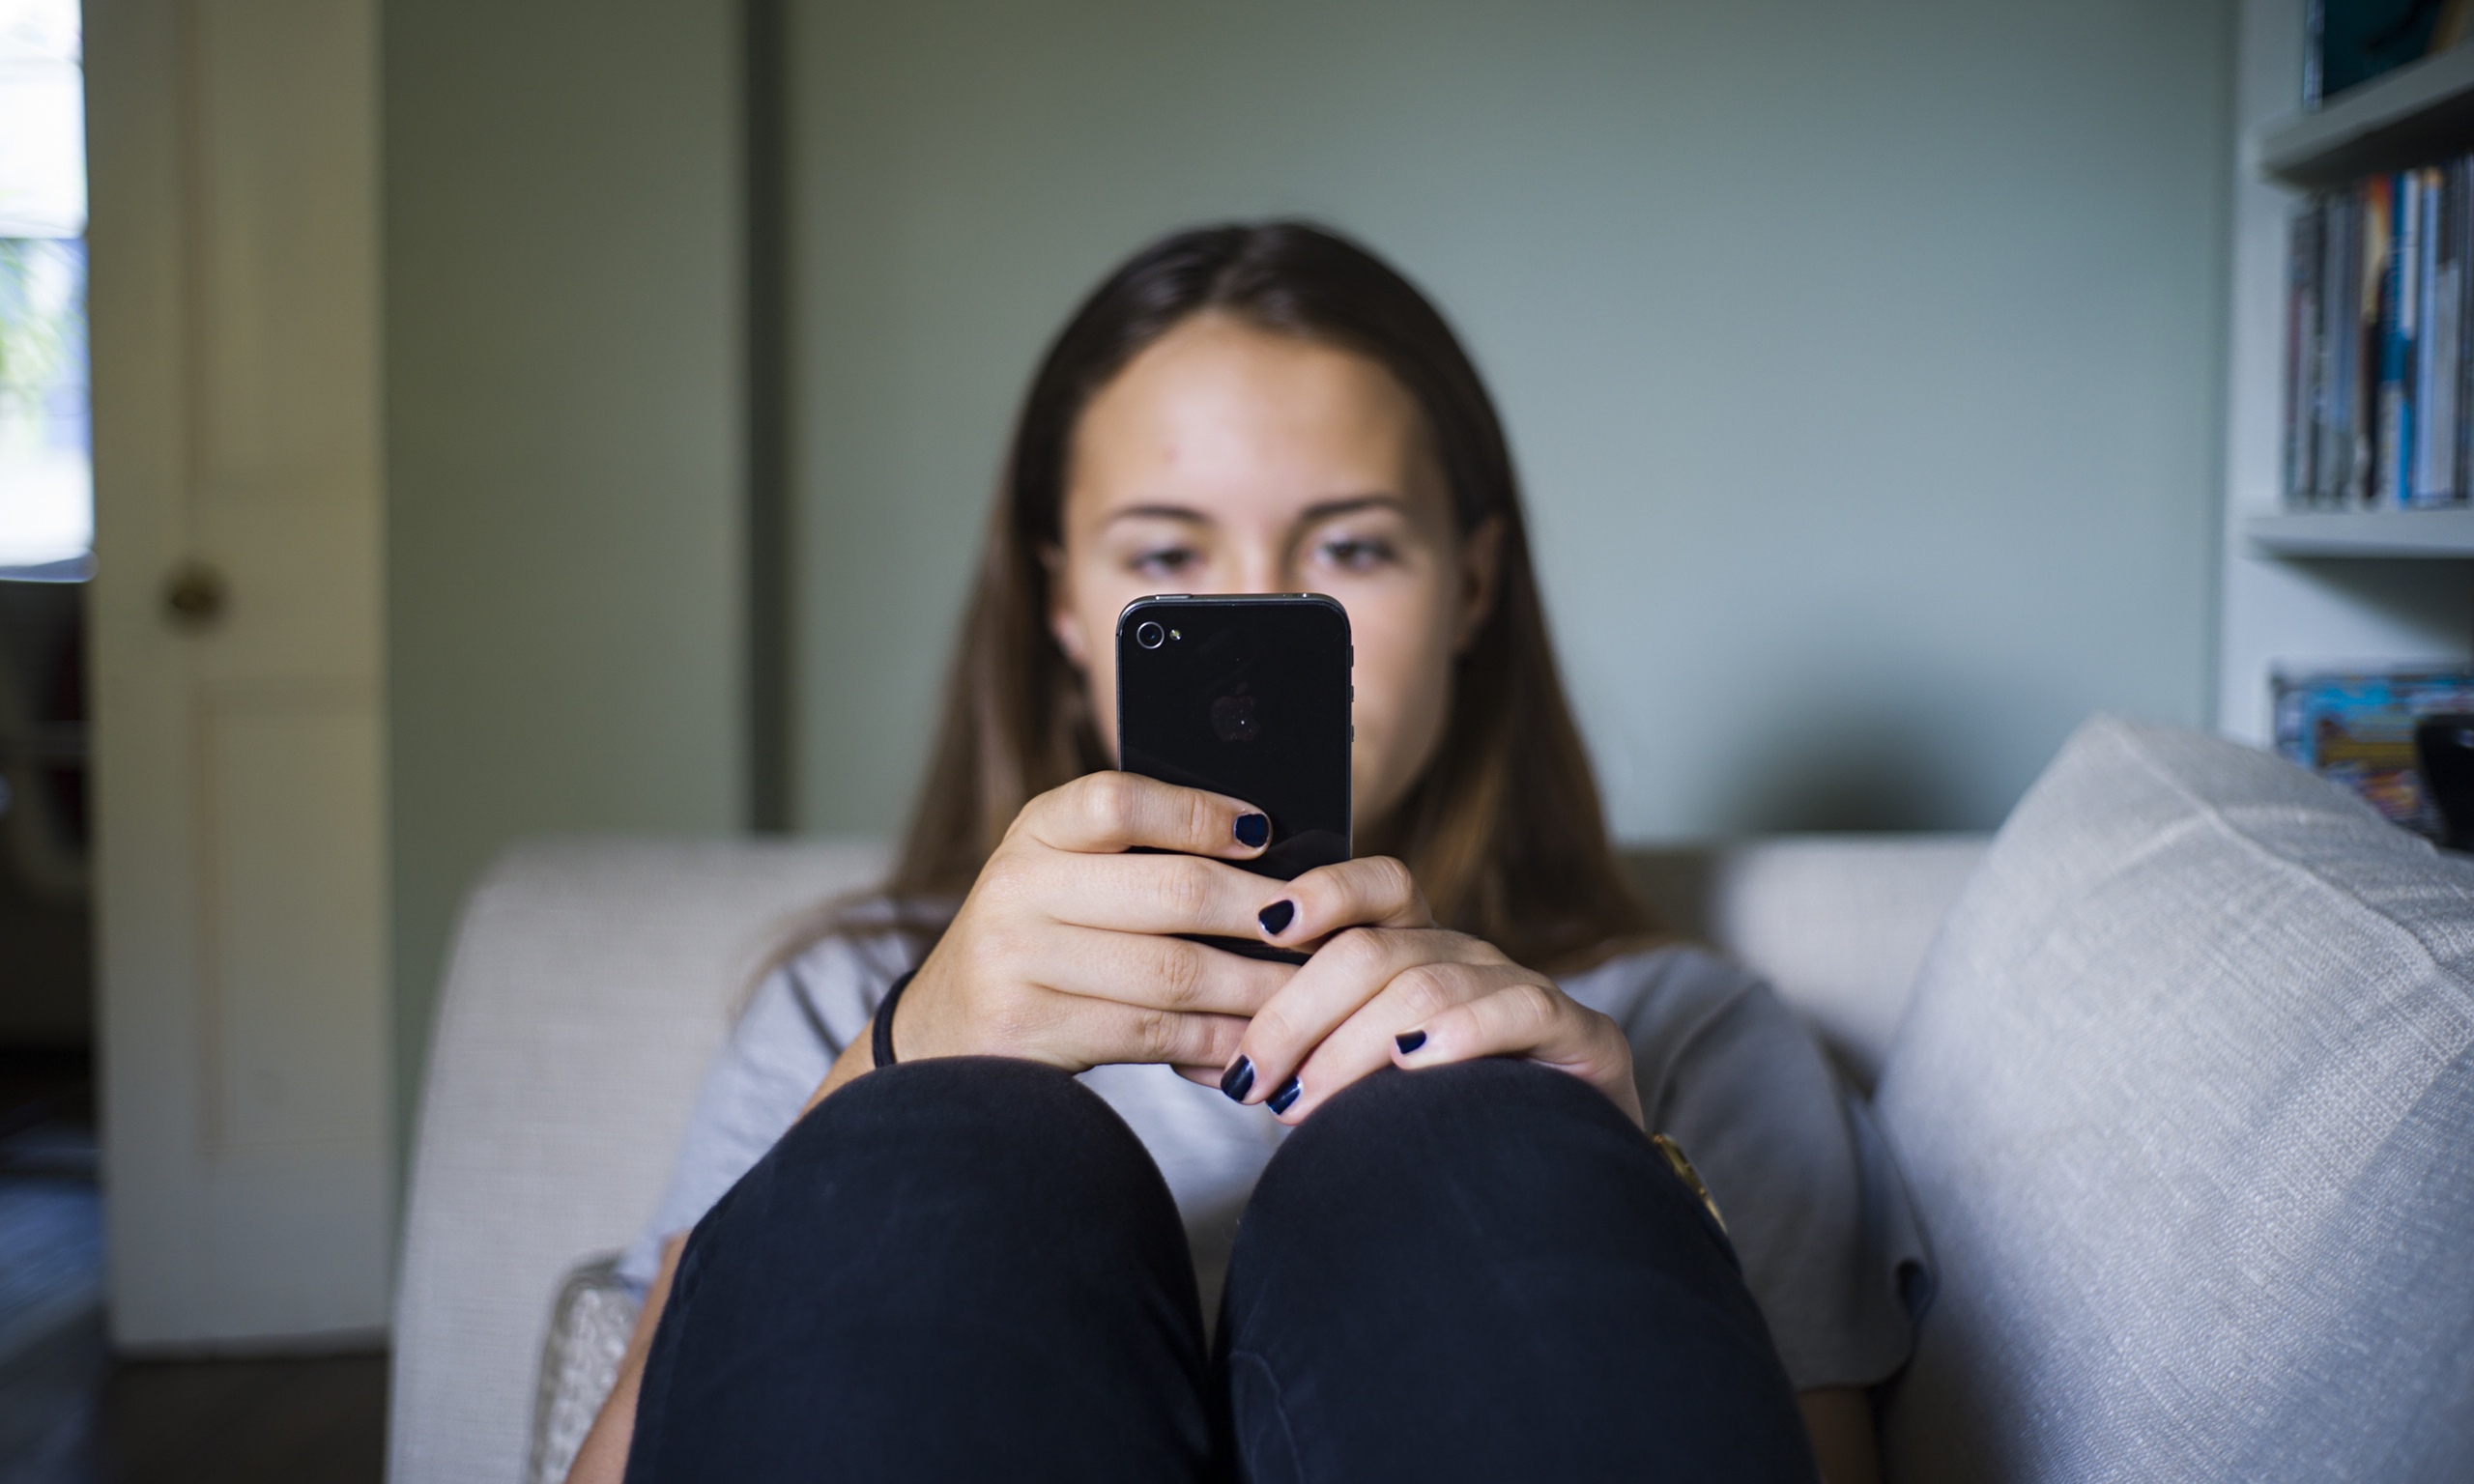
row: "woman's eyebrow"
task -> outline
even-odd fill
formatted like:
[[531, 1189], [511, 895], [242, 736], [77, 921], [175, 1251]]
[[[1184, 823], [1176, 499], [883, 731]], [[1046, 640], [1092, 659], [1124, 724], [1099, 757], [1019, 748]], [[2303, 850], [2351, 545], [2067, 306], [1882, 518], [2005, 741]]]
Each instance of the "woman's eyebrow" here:
[[1211, 524], [1211, 518], [1202, 512], [1190, 507], [1163, 504], [1145, 504], [1127, 507], [1110, 512], [1104, 522], [1104, 526], [1122, 520], [1143, 518], [1165, 519], [1199, 525]]
[[[1317, 502], [1308, 507], [1299, 517], [1300, 524], [1309, 524], [1366, 509], [1391, 509], [1405, 515], [1409, 513], [1409, 502], [1392, 494], [1370, 493]], [[1103, 526], [1130, 519], [1166, 519], [1194, 525], [1214, 525], [1213, 516], [1194, 507], [1161, 503], [1126, 506], [1108, 513]]]
[[1303, 513], [1302, 522], [1311, 523], [1366, 509], [1389, 508], [1405, 516], [1410, 513], [1408, 501], [1395, 495], [1371, 493], [1316, 503]]

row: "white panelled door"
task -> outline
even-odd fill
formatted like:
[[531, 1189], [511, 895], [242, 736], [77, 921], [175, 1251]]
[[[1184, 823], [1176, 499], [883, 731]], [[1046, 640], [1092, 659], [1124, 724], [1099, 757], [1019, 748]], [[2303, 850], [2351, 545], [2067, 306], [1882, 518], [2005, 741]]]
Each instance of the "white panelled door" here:
[[386, 927], [377, 0], [88, 0], [86, 10], [98, 533], [94, 610], [105, 1183], [113, 1337], [138, 1350], [346, 1343], [381, 1333], [388, 1310], [393, 1197]]

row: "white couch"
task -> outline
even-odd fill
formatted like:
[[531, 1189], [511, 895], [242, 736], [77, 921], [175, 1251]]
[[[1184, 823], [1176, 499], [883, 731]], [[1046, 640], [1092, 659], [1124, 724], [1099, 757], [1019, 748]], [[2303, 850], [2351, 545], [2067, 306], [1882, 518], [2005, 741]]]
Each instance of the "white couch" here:
[[[2083, 729], [1996, 839], [1814, 836], [1635, 856], [1639, 878], [1671, 918], [1760, 969], [1813, 1020], [1859, 1088], [1882, 1078], [1882, 1118], [1916, 1197], [1942, 1287], [1909, 1376], [1883, 1393], [1892, 1478], [2459, 1477], [2474, 1442], [2474, 870], [2390, 829], [2342, 794], [2268, 757], [2209, 738], [2100, 719]], [[662, 1186], [700, 1075], [768, 947], [803, 908], [872, 880], [884, 857], [874, 842], [678, 842], [552, 841], [515, 848], [476, 886], [463, 917], [439, 1013], [415, 1157], [396, 1331], [389, 1476], [400, 1484], [489, 1484], [525, 1476], [552, 1304], [567, 1273], [632, 1238]], [[2398, 1303], [2397, 1281], [2416, 1283], [2425, 1322], [2399, 1328], [2411, 1352], [2382, 1355], [2348, 1304]], [[2409, 1252], [2402, 1279], [2338, 1241], [2348, 1200], [2375, 1239]], [[2310, 1414], [2308, 1446], [2278, 1451], [2273, 1403]]]

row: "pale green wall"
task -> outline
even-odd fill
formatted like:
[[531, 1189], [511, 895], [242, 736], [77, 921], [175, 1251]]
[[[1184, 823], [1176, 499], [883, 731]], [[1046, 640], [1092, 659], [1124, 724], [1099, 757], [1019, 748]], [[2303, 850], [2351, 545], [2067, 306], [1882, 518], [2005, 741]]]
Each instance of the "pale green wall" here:
[[406, 1106], [417, 1095], [443, 952], [461, 894], [506, 841], [562, 829], [727, 832], [740, 814], [740, 534], [736, 4], [721, 0], [423, 0], [385, 8], [386, 248], [393, 896], [399, 1045]]
[[2221, 0], [1580, 3], [1576, 0], [1280, 0], [1248, 6], [804, 2], [797, 7], [802, 600], [801, 790], [809, 828], [884, 830], [903, 816], [1006, 421], [1040, 345], [1100, 271], [1154, 232], [1201, 219], [1302, 211], [1362, 234], [1429, 288], [1464, 331], [1504, 404], [1529, 487], [1562, 650], [1624, 835], [1650, 838], [1786, 825], [1991, 826], [2079, 717], [2099, 706], [2192, 724], [2205, 719], [2224, 279], [2230, 14]]

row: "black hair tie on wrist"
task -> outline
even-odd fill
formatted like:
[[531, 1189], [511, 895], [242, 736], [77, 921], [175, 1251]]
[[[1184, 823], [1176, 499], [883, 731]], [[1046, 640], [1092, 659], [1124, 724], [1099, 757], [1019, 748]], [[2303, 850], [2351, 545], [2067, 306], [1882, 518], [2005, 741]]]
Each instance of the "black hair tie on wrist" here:
[[887, 989], [875, 1013], [873, 1021], [872, 1049], [874, 1067], [879, 1069], [896, 1065], [892, 1030], [894, 1013], [900, 997], [918, 971], [914, 967], [898, 977]]

